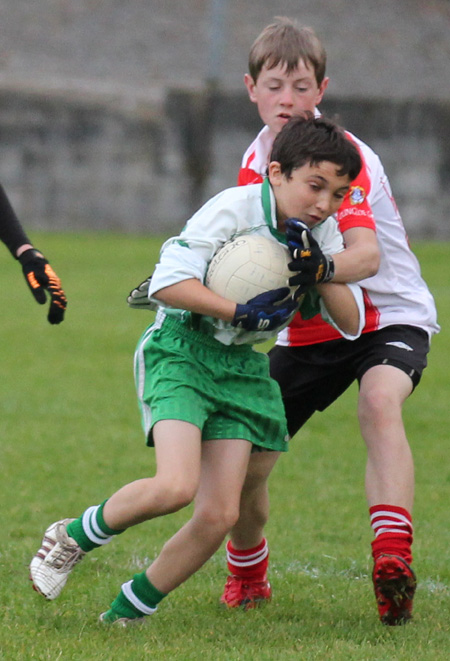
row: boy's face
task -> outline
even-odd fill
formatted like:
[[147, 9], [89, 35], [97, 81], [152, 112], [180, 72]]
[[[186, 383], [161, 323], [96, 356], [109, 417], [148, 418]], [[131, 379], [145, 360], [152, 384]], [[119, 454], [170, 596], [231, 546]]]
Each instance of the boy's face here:
[[244, 80], [251, 101], [256, 103], [261, 119], [269, 128], [274, 137], [292, 116], [298, 115], [305, 111], [314, 112], [315, 108], [321, 101], [329, 80], [325, 77], [322, 83], [318, 85], [313, 67], [300, 59], [297, 68], [289, 74], [286, 71], [286, 65], [281, 63], [272, 69], [268, 69], [264, 66], [255, 82], [249, 74], [245, 75]]
[[351, 181], [348, 175], [337, 175], [338, 165], [328, 161], [323, 161], [315, 165], [306, 164], [293, 170], [290, 179], [281, 173], [280, 163], [273, 161], [269, 165], [269, 179], [276, 199], [277, 215], [280, 230], [284, 231], [284, 221], [290, 218], [297, 218], [305, 223], [308, 227], [312, 228], [337, 211], [341, 204], [345, 195], [349, 189]]

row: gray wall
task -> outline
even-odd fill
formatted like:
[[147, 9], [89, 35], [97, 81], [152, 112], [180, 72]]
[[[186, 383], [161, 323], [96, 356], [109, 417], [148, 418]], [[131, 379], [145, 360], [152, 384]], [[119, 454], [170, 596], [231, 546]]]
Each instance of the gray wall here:
[[[76, 231], [85, 228], [157, 233], [171, 232], [179, 228], [198, 206], [221, 189], [234, 185], [242, 154], [261, 126], [256, 110], [243, 92], [227, 91], [210, 99], [198, 92], [170, 90], [164, 95], [137, 100], [119, 98], [84, 90], [65, 92], [16, 90], [0, 90], [0, 180], [6, 189], [17, 212], [26, 227]], [[323, 112], [336, 117], [350, 130], [373, 147], [381, 157], [390, 180], [410, 237], [450, 238], [450, 224], [447, 219], [450, 200], [450, 103], [394, 100], [353, 99], [346, 101], [329, 97], [322, 105]]]
[[[146, 232], [171, 232], [180, 226], [195, 208], [216, 191], [234, 184], [242, 153], [261, 126], [254, 106], [245, 97], [242, 80], [251, 43], [275, 15], [287, 15], [313, 27], [324, 43], [328, 54], [327, 72], [330, 80], [322, 110], [332, 114], [338, 112], [343, 123], [381, 154], [410, 236], [450, 237], [447, 209], [449, 205], [450, 2], [446, 0], [255, 0], [11, 0], [0, 0], [0, 176], [25, 226], [76, 230], [88, 227]], [[223, 95], [212, 108], [199, 93], [207, 80], [219, 82]]]

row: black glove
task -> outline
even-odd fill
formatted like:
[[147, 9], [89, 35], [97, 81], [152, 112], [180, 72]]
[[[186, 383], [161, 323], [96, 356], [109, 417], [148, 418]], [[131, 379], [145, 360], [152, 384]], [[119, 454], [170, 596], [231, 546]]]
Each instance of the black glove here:
[[51, 300], [48, 316], [48, 321], [52, 324], [58, 324], [62, 322], [67, 305], [67, 300], [61, 286], [61, 281], [51, 267], [48, 262], [39, 252], [34, 249], [27, 249], [17, 259], [21, 263], [23, 272], [28, 285], [34, 297], [39, 304], [44, 304], [46, 301], [46, 290], [49, 292]]
[[245, 304], [237, 304], [236, 311], [232, 323], [233, 326], [243, 328], [250, 331], [260, 330], [267, 331], [275, 329], [284, 325], [298, 308], [298, 304], [292, 297], [289, 288], [285, 287], [278, 289], [269, 291], [261, 294], [251, 299]]
[[293, 260], [287, 267], [292, 271], [298, 272], [289, 279], [289, 285], [300, 287], [296, 292], [296, 297], [305, 292], [311, 287], [317, 284], [330, 281], [334, 275], [334, 262], [331, 256], [324, 254], [320, 248], [318, 243], [305, 223], [295, 218], [291, 218], [286, 221], [286, 236], [288, 244]]

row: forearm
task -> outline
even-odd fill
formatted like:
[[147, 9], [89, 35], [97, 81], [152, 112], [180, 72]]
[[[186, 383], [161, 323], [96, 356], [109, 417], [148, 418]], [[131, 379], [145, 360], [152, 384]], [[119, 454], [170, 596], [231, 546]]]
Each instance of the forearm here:
[[0, 239], [8, 248], [14, 257], [18, 257], [20, 253], [27, 249], [32, 247], [31, 243], [19, 222], [14, 211], [2, 186], [0, 184]]
[[357, 335], [360, 323], [360, 316], [358, 306], [350, 288], [343, 284], [331, 282], [329, 283], [317, 285], [317, 290], [323, 300], [329, 314], [337, 326], [349, 335]]
[[378, 244], [375, 232], [369, 229], [363, 228], [355, 228], [343, 233], [347, 246], [345, 250], [339, 253], [333, 255], [333, 259], [335, 267], [335, 273], [333, 279], [333, 283], [338, 283], [355, 282], [372, 276], [376, 274], [379, 267], [380, 257]]
[[197, 279], [192, 278], [161, 289], [151, 295], [152, 297], [163, 303], [172, 307], [188, 310], [192, 312], [213, 317], [228, 322], [232, 321], [237, 308], [235, 303], [216, 294], [208, 289]]

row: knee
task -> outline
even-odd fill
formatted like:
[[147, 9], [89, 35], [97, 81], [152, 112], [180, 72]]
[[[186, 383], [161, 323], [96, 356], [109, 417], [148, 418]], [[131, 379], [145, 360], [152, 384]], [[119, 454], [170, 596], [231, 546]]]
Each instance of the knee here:
[[161, 507], [168, 513], [175, 512], [191, 504], [195, 496], [197, 488], [197, 485], [190, 482], [177, 482], [173, 483], [161, 483], [158, 492], [158, 498]]
[[381, 387], [377, 387], [366, 390], [360, 392], [358, 407], [358, 416], [361, 423], [379, 423], [401, 413], [401, 407], [397, 405], [396, 397], [392, 397], [389, 392]]
[[252, 473], [247, 475], [242, 489], [242, 496], [246, 498], [250, 498], [255, 494], [262, 492], [263, 494], [267, 489], [267, 476], [262, 473], [255, 471]]
[[221, 515], [222, 527], [226, 534], [235, 526], [239, 518], [240, 512], [238, 507], [230, 507], [225, 510]]
[[278, 458], [279, 454], [278, 452], [264, 452], [260, 453], [256, 453], [251, 456], [246, 477], [243, 486], [242, 492], [245, 497], [250, 497], [254, 494], [265, 493], [267, 490], [267, 482], [270, 474]]
[[211, 506], [203, 507], [201, 511], [197, 511], [195, 515], [197, 522], [203, 530], [207, 530], [215, 536], [224, 537], [228, 534], [237, 522], [239, 517], [239, 508], [228, 505], [223, 507]]

